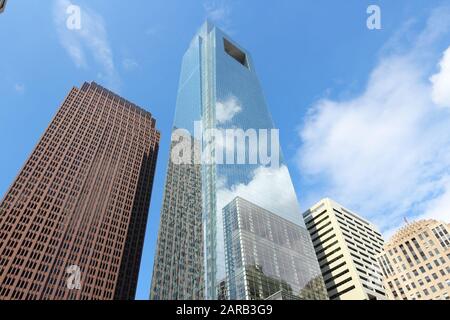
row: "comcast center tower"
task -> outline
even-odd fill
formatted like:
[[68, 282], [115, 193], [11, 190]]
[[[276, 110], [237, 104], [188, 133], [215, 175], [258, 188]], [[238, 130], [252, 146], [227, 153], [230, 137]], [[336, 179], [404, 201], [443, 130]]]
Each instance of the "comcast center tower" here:
[[324, 283], [310, 238], [303, 221], [289, 172], [282, 158], [278, 131], [274, 126], [250, 55], [220, 30], [207, 21], [194, 38], [183, 58], [165, 187], [151, 289], [151, 299], [165, 300], [200, 299], [253, 299], [327, 299]]

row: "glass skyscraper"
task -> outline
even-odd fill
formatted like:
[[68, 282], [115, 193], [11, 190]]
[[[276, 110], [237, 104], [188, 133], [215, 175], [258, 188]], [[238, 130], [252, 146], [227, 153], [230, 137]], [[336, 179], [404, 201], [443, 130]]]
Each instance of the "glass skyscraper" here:
[[[297, 284], [300, 291], [302, 285], [310, 287], [310, 282], [323, 282], [313, 248], [302, 218], [288, 169], [284, 163], [278, 141], [278, 132], [275, 128], [266, 104], [253, 62], [249, 54], [220, 30], [207, 21], [194, 38], [183, 58], [172, 137], [171, 156], [167, 174], [160, 226], [154, 264], [151, 293], [151, 299], [231, 299], [226, 270], [230, 268], [225, 257], [224, 208], [238, 196], [296, 226], [297, 238], [302, 240], [296, 258], [292, 257], [292, 263], [304, 276]], [[262, 267], [259, 272], [280, 282], [289, 282], [283, 273], [274, 274]], [[323, 285], [313, 287], [319, 297], [324, 293]]]

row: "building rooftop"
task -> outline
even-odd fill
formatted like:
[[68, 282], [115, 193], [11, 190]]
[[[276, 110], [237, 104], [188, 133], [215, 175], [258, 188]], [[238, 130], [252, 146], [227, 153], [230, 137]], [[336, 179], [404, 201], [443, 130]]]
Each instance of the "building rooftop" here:
[[408, 223], [394, 234], [385, 245], [386, 247], [395, 245], [404, 241], [409, 238], [417, 235], [423, 230], [427, 229], [429, 226], [433, 226], [441, 223], [446, 224], [450, 226], [450, 224], [432, 219], [423, 220], [415, 221], [411, 223]]

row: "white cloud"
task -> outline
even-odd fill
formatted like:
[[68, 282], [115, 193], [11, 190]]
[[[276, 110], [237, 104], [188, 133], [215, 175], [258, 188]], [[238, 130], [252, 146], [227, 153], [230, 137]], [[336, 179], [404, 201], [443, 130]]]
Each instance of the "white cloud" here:
[[77, 30], [71, 30], [67, 27], [66, 23], [69, 16], [66, 12], [67, 8], [73, 4], [68, 0], [55, 0], [53, 8], [53, 17], [61, 45], [66, 51], [78, 68], [88, 68], [88, 57], [92, 57], [96, 64], [100, 66], [102, 78], [106, 80], [109, 86], [117, 90], [120, 80], [115, 67], [113, 53], [111, 46], [109, 42], [104, 20], [101, 16], [84, 5], [81, 9], [81, 29]]
[[209, 19], [213, 20], [214, 21], [222, 21], [227, 20], [231, 12], [231, 8], [230, 7], [226, 5], [224, 1], [220, 1], [214, 0], [212, 1], [208, 1], [204, 3], [204, 8]]
[[[321, 193], [310, 197], [321, 198], [328, 196], [369, 218], [388, 234], [394, 230], [401, 224], [405, 216], [412, 218], [434, 216], [448, 221], [450, 217], [450, 138], [449, 130], [450, 114], [446, 109], [440, 108], [433, 102], [432, 95], [433, 87], [429, 80], [431, 71], [424, 61], [424, 57], [429, 58], [434, 44], [430, 39], [437, 40], [439, 32], [429, 26], [443, 27], [443, 23], [429, 22], [427, 29], [417, 37], [417, 41], [406, 54], [392, 54], [384, 56], [371, 74], [366, 89], [358, 96], [349, 100], [337, 101], [326, 99], [319, 101], [311, 107], [305, 122], [299, 132], [302, 142], [298, 155], [300, 169], [306, 179], [314, 178], [320, 185]], [[444, 19], [450, 19], [448, 15]]]
[[424, 213], [418, 218], [423, 219], [434, 219], [443, 221], [450, 222], [450, 178], [447, 174], [443, 179], [441, 185], [443, 186], [443, 190], [440, 195], [427, 203]]
[[448, 48], [444, 54], [442, 59], [439, 64], [440, 68], [440, 72], [434, 75], [430, 79], [433, 85], [432, 92], [432, 96], [434, 103], [443, 107], [450, 107], [450, 48]]
[[218, 101], [216, 104], [216, 119], [219, 124], [222, 124], [232, 120], [236, 115], [242, 111], [242, 107], [240, 102], [238, 101], [236, 97], [232, 96], [230, 96], [227, 100], [223, 101]]
[[138, 62], [132, 59], [128, 58], [124, 59], [123, 58], [122, 64], [123, 68], [127, 71], [131, 71], [134, 70], [139, 67], [139, 66]]
[[210, 20], [215, 23], [220, 24], [221, 28], [229, 33], [233, 33], [231, 29], [230, 30], [232, 7], [224, 0], [209, 0], [204, 2], [204, 7], [206, 18]]
[[14, 89], [17, 93], [22, 94], [25, 92], [25, 86], [26, 85], [17, 83], [14, 85]]
[[145, 30], [145, 34], [148, 36], [154, 36], [158, 34], [159, 32], [159, 28], [155, 26], [151, 26], [153, 27], [150, 27]]
[[219, 179], [217, 195], [217, 207], [218, 213], [237, 196], [241, 197], [265, 209], [298, 223], [300, 219], [300, 211], [294, 189], [290, 177], [289, 172], [286, 166], [282, 166], [277, 168], [260, 167], [254, 170], [252, 178], [248, 184], [242, 183], [237, 184], [230, 187], [226, 187], [226, 181]]

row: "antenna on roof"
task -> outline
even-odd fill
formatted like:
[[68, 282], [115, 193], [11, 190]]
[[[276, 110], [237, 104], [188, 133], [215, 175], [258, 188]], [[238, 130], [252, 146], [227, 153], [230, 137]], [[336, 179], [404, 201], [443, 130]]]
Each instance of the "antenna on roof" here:
[[408, 221], [407, 217], [404, 217], [404, 220], [407, 225], [409, 225], [409, 221]]

